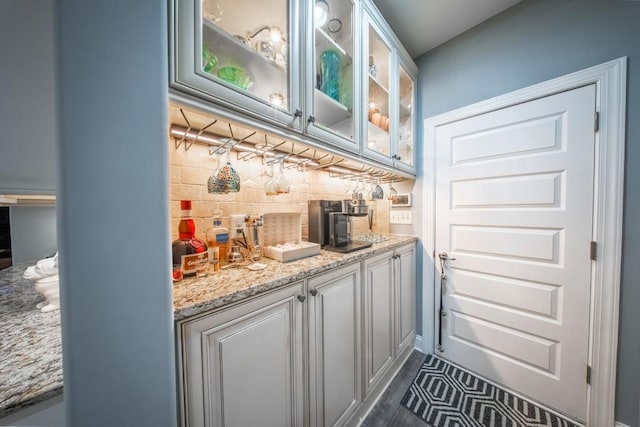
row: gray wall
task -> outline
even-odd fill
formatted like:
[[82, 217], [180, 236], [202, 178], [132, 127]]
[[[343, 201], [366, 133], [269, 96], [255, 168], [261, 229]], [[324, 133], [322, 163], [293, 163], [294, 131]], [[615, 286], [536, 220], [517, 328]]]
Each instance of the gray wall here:
[[52, 254], [57, 251], [57, 238], [56, 211], [55, 207], [36, 207], [19, 206], [10, 208], [10, 216], [13, 264], [36, 261]]
[[639, 426], [640, 378], [640, 287], [637, 282], [640, 275], [640, 223], [634, 219], [640, 217], [640, 119], [640, 24], [640, 3], [624, 1], [566, 0], [524, 0], [523, 2], [417, 59], [420, 70], [419, 91], [423, 119], [438, 114], [624, 56], [629, 57], [624, 226], [623, 256], [616, 406], [616, 419], [630, 426]]
[[41, 194], [51, 194], [55, 191], [56, 165], [55, 141], [54, 50], [53, 23], [53, 0], [3, 0], [0, 4], [0, 178], [0, 194], [32, 193]]
[[177, 422], [173, 322], [171, 294], [167, 132], [168, 55], [167, 50], [167, 2], [154, 0], [121, 0], [107, 1], [61, 0], [56, 2], [57, 55], [60, 96], [58, 224], [60, 249], [64, 384], [64, 399], [67, 421], [69, 426], [175, 426]]

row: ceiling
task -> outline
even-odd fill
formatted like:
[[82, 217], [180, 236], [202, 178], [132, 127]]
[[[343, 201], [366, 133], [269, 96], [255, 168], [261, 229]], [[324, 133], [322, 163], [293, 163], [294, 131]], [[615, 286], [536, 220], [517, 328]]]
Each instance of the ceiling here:
[[521, 0], [373, 0], [391, 27], [411, 56], [415, 58], [519, 2]]

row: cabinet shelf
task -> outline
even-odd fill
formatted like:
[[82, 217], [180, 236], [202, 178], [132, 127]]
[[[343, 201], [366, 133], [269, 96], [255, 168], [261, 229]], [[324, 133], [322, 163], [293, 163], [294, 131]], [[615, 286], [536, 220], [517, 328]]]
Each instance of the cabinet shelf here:
[[380, 153], [386, 156], [390, 156], [390, 142], [389, 133], [371, 123], [372, 122], [367, 122], [367, 136], [368, 144], [371, 140], [376, 142], [376, 147], [367, 146], [371, 150]]
[[227, 83], [216, 76], [215, 71], [221, 67], [230, 65], [243, 68], [254, 78], [254, 84], [247, 92], [256, 96], [266, 101], [272, 93], [282, 94], [286, 100], [288, 96], [288, 80], [286, 70], [245, 44], [236, 39], [217, 26], [203, 18], [203, 42], [219, 60], [218, 64], [212, 73], [202, 73], [222, 82]]
[[316, 51], [318, 55], [328, 49], [333, 49], [339, 52], [343, 63], [341, 65], [343, 68], [353, 63], [351, 53], [347, 51], [339, 44], [328, 34], [320, 28], [316, 28]]
[[318, 123], [328, 127], [348, 119], [352, 116], [352, 111], [339, 102], [330, 97], [318, 89], [314, 89], [314, 110]]
[[389, 97], [390, 97], [388, 89], [382, 85], [379, 81], [369, 74], [369, 103], [373, 102], [381, 114], [388, 117], [390, 115], [389, 110]]

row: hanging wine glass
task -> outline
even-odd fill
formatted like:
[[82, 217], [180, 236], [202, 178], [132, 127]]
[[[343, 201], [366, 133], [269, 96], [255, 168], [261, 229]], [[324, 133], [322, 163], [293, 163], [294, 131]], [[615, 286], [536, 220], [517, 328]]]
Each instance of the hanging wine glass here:
[[373, 200], [380, 200], [384, 199], [384, 193], [382, 188], [380, 185], [380, 179], [378, 176], [378, 180], [376, 185], [371, 194]]
[[207, 185], [208, 193], [213, 194], [219, 194], [224, 193], [224, 184], [217, 177], [218, 173], [220, 170], [220, 155], [218, 152], [217, 157], [217, 164], [216, 168], [208, 178]]
[[261, 174], [256, 176], [255, 174], [252, 178], [252, 176], [251, 172], [257, 171], [256, 170], [261, 173], [261, 168], [255, 168], [251, 166], [253, 165], [249, 165], [249, 168], [248, 168], [250, 172], [247, 173], [247, 177], [241, 184], [242, 188], [251, 188], [256, 189], [260, 188], [260, 186], [257, 181], [262, 175]]
[[277, 187], [276, 178], [274, 174], [273, 163], [269, 163], [269, 168], [270, 172], [269, 177], [265, 184], [265, 191], [266, 195], [270, 196], [271, 195], [276, 195], [278, 194]]
[[389, 185], [389, 193], [387, 197], [387, 199], [392, 201], [392, 202], [396, 201], [397, 197], [397, 190], [392, 186], [392, 182], [390, 182]]
[[220, 169], [216, 175], [216, 178], [221, 182], [223, 189], [223, 193], [236, 192], [240, 192], [240, 178], [236, 171], [232, 168], [230, 161], [230, 150], [228, 147], [226, 150], [227, 160], [225, 165]]
[[277, 194], [284, 194], [289, 193], [290, 189], [290, 184], [288, 180], [284, 175], [284, 158], [280, 156], [279, 162], [280, 172], [276, 180]]
[[302, 174], [302, 181], [297, 185], [298, 189], [299, 192], [303, 192], [303, 193], [308, 191], [310, 187], [310, 183], [308, 181], [307, 177], [306, 162], [303, 162], [299, 167], [299, 169]]

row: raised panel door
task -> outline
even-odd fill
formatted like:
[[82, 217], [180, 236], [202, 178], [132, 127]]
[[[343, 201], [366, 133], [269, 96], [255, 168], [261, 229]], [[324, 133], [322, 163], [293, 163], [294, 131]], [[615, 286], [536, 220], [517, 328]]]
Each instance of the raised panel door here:
[[396, 250], [395, 276], [396, 292], [396, 346], [397, 354], [401, 354], [408, 347], [413, 347], [416, 335], [416, 266], [415, 243]]
[[301, 426], [303, 422], [302, 361], [302, 304], [297, 297], [302, 293], [302, 285], [296, 285], [286, 289], [185, 324], [183, 328], [183, 382], [182, 386], [183, 412], [182, 417], [183, 425], [239, 427], [252, 425], [271, 426]]
[[363, 291], [364, 311], [364, 325], [365, 383], [367, 392], [377, 382], [394, 360], [394, 268], [393, 251], [364, 261], [364, 287]]
[[308, 306], [309, 316], [310, 421], [312, 426], [329, 426], [344, 425], [359, 405], [361, 398], [360, 299], [360, 264], [356, 263], [312, 278], [308, 282], [310, 297]]

